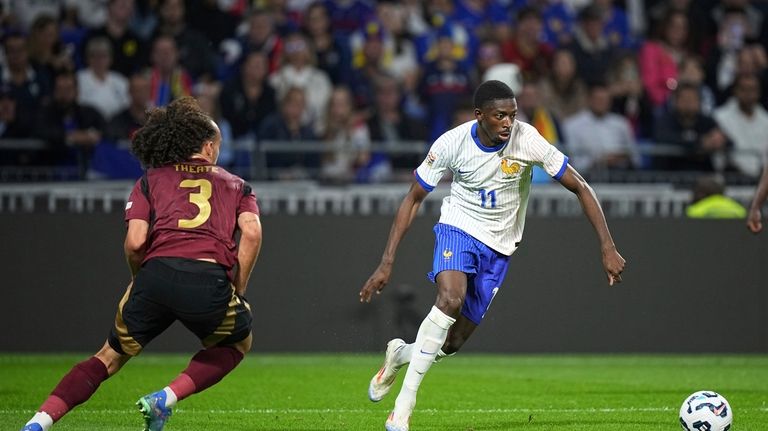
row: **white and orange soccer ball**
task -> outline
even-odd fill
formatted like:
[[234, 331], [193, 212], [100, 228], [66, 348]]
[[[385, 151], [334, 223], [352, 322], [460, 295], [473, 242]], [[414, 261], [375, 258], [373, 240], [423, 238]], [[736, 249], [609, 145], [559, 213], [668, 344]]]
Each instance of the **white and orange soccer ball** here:
[[679, 417], [682, 428], [687, 431], [726, 431], [730, 430], [733, 418], [733, 412], [727, 400], [721, 395], [713, 391], [699, 391], [692, 394], [686, 398], [681, 407]]

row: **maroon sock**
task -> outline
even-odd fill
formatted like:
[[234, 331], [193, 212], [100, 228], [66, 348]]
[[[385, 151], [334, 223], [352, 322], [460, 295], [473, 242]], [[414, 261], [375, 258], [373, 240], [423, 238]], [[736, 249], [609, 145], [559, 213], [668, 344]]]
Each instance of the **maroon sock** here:
[[199, 393], [220, 381], [225, 376], [235, 368], [244, 357], [243, 353], [232, 347], [224, 346], [216, 346], [198, 352], [191, 360], [188, 366], [177, 379], [172, 382], [169, 386], [180, 400], [194, 393]]
[[102, 361], [95, 357], [91, 357], [73, 367], [68, 374], [64, 376], [40, 408], [39, 411], [47, 413], [52, 418], [54, 422], [59, 420], [63, 416], [71, 409], [89, 399], [103, 381], [109, 377], [107, 368]]

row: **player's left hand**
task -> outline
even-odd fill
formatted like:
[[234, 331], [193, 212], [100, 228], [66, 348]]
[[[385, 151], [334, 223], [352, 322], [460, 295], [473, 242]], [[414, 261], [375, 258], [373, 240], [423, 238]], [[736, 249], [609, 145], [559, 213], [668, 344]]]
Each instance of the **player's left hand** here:
[[762, 223], [762, 215], [760, 209], [750, 209], [747, 220], [747, 227], [751, 232], [756, 234], [761, 232], [763, 228]]
[[625, 267], [626, 261], [618, 252], [614, 247], [612, 250], [603, 252], [602, 259], [604, 268], [608, 277], [609, 286], [612, 286], [616, 283], [620, 283], [622, 279], [621, 275]]
[[360, 298], [360, 302], [370, 302], [374, 293], [380, 294], [388, 282], [390, 277], [392, 268], [391, 264], [382, 263], [379, 266], [369, 278], [359, 293]]

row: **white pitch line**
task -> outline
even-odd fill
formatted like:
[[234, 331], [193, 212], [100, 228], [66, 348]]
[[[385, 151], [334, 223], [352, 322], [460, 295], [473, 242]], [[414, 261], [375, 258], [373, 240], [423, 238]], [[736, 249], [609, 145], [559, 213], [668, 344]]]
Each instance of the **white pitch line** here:
[[[665, 407], [627, 407], [625, 408], [574, 408], [570, 409], [556, 408], [527, 408], [497, 409], [416, 409], [417, 413], [436, 414], [506, 414], [529, 413], [618, 413], [641, 412], [670, 412], [677, 411], [677, 408]], [[177, 412], [217, 414], [323, 414], [373, 413], [386, 410], [371, 408], [373, 409], [209, 409], [178, 409]], [[135, 413], [134, 409], [78, 409], [77, 412], [91, 414], [114, 414]], [[32, 410], [14, 409], [0, 410], [0, 414], [29, 414]], [[738, 409], [739, 412], [768, 412], [768, 407], [760, 407], [756, 408], [746, 408]]]

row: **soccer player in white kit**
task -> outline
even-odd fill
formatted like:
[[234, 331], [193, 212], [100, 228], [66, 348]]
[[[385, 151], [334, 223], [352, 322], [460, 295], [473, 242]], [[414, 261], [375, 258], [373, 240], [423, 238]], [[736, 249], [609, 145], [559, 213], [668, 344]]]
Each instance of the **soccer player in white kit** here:
[[620, 282], [625, 261], [618, 252], [610, 234], [603, 212], [591, 187], [569, 164], [566, 156], [543, 138], [533, 126], [515, 120], [517, 105], [513, 91], [501, 81], [486, 81], [477, 88], [474, 96], [475, 120], [460, 125], [446, 132], [434, 142], [426, 158], [414, 173], [415, 178], [395, 217], [380, 264], [360, 291], [360, 302], [370, 302], [374, 293], [380, 293], [389, 280], [398, 245], [409, 227], [421, 203], [448, 170], [453, 176], [450, 195], [444, 199], [439, 222], [434, 229], [436, 235], [433, 268], [428, 276], [437, 286], [437, 299], [419, 329], [414, 343], [406, 344], [401, 338], [388, 342], [384, 365], [370, 381], [369, 392], [370, 401], [379, 401], [390, 391], [399, 368], [409, 363], [401, 390], [385, 425], [387, 431], [407, 431], [421, 380], [433, 362], [456, 353], [480, 323], [505, 277], [509, 258], [521, 241], [533, 167], [539, 166], [577, 196], [599, 239], [603, 266], [610, 285]]

